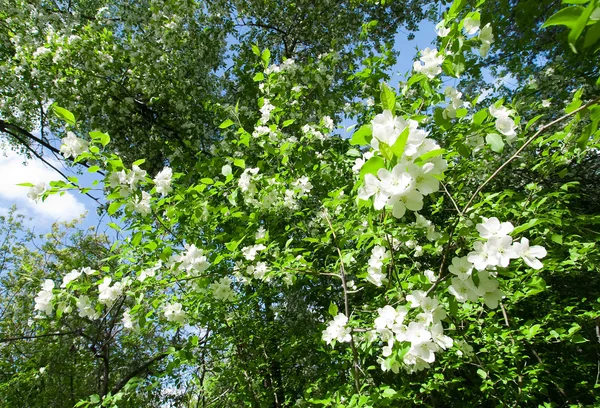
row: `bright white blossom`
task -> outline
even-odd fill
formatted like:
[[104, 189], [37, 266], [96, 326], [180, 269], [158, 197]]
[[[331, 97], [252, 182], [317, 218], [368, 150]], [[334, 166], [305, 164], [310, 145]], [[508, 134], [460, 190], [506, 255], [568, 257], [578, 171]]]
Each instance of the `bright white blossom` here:
[[424, 74], [431, 79], [433, 78], [442, 72], [441, 65], [444, 61], [444, 57], [440, 55], [438, 57], [438, 51], [435, 47], [434, 49], [427, 48], [421, 51], [421, 55], [420, 59], [421, 63], [418, 61], [414, 61], [413, 68], [416, 72]]
[[463, 23], [463, 28], [466, 34], [468, 35], [472, 35], [476, 34], [479, 30], [480, 26], [480, 19], [466, 18]]
[[38, 310], [43, 312], [47, 315], [50, 315], [52, 313], [53, 307], [51, 302], [53, 298], [53, 295], [52, 291], [54, 287], [54, 283], [51, 279], [46, 279], [42, 285], [42, 289], [35, 298], [35, 305], [34, 310]]
[[488, 22], [480, 31], [479, 38], [482, 43], [479, 50], [481, 57], [485, 57], [490, 49], [491, 45], [494, 41], [494, 37], [491, 26]]
[[541, 269], [543, 265], [539, 258], [544, 258], [547, 254], [547, 250], [543, 247], [538, 245], [530, 246], [528, 239], [523, 237], [520, 242], [515, 242], [514, 244], [516, 253], [521, 257], [526, 264], [532, 268], [537, 270]]
[[339, 313], [333, 320], [329, 322], [328, 326], [322, 333], [322, 337], [325, 342], [329, 344], [334, 340], [341, 342], [351, 342], [351, 329], [346, 326], [348, 319], [346, 315]]
[[232, 280], [228, 277], [223, 277], [217, 282], [211, 284], [210, 288], [215, 298], [226, 301], [231, 301], [235, 299], [235, 295], [231, 287]]
[[37, 202], [41, 197], [46, 190], [47, 190], [47, 186], [45, 182], [39, 182], [32, 186], [29, 190], [27, 196], [30, 199]]
[[182, 308], [182, 304], [177, 302], [176, 303], [168, 304], [164, 306], [163, 311], [165, 318], [169, 321], [176, 322], [181, 324], [185, 323], [186, 315]]
[[82, 273], [82, 271], [74, 269], [72, 271], [68, 273], [63, 277], [63, 281], [61, 285], [61, 288], [66, 288], [67, 285], [72, 281], [78, 278]]
[[89, 142], [76, 136], [73, 132], [67, 132], [67, 136], [62, 139], [62, 144], [60, 147], [60, 151], [66, 159], [71, 157], [75, 158], [84, 152], [88, 150], [89, 146]]
[[256, 244], [256, 245], [244, 247], [242, 250], [243, 255], [246, 259], [251, 261], [254, 260], [259, 250], [260, 251], [261, 251], [267, 248], [262, 244]]
[[98, 287], [99, 293], [98, 300], [100, 303], [109, 305], [113, 303], [123, 292], [124, 286], [122, 282], [116, 282], [111, 286], [112, 279], [109, 277], [105, 277], [102, 282]]
[[170, 192], [172, 191], [171, 183], [172, 181], [172, 169], [169, 167], [165, 167], [162, 171], [157, 174], [153, 181], [154, 181], [156, 188], [156, 192], [162, 195], [162, 196], [166, 196]]

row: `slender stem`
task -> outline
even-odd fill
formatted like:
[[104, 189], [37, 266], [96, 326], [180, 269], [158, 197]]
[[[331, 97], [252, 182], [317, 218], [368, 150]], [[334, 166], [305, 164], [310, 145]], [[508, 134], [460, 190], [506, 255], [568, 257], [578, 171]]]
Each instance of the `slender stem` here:
[[[345, 269], [342, 253], [337, 242], [337, 237], [326, 211], [324, 211], [324, 216], [332, 232], [336, 248], [340, 261], [340, 277], [342, 282], [342, 286], [344, 298], [345, 315], [349, 318], [350, 316], [350, 311], [346, 278]], [[350, 343], [353, 355], [353, 374], [356, 390], [360, 394], [359, 372], [358, 361], [358, 353], [355, 345], [353, 336], [351, 331], [350, 336]]]

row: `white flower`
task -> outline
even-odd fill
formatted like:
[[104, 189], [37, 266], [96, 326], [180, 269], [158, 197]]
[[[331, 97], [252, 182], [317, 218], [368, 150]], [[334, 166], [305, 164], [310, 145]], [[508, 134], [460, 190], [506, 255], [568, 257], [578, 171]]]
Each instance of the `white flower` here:
[[227, 164], [223, 166], [222, 165], [221, 174], [226, 177], [231, 174], [232, 174], [232, 167], [229, 165]]
[[446, 37], [449, 33], [450, 32], [450, 28], [446, 28], [444, 25], [444, 21], [442, 19], [436, 26], [436, 31], [438, 36], [442, 38]]
[[184, 254], [175, 256], [174, 259], [175, 262], [181, 262], [180, 268], [184, 269], [192, 276], [196, 276], [201, 273], [205, 271], [210, 265], [208, 261], [206, 256], [203, 255], [203, 250], [198, 248], [194, 245], [185, 244], [186, 251]]
[[169, 167], [165, 167], [162, 171], [157, 174], [153, 181], [154, 181], [156, 188], [156, 192], [164, 196], [168, 194], [168, 193], [172, 191], [171, 183], [172, 179], [172, 169]]
[[385, 143], [389, 146], [393, 146], [399, 136], [409, 124], [400, 116], [395, 117], [390, 110], [384, 110], [383, 113], [376, 115], [372, 121], [372, 129], [373, 137], [379, 141]]
[[542, 100], [541, 105], [546, 108], [551, 106], [551, 104], [550, 100], [549, 100], [545, 99], [547, 100]]
[[269, 270], [268, 265], [264, 262], [259, 262], [254, 266], [250, 265], [247, 269], [248, 274], [253, 275], [254, 278], [259, 279], [263, 279], [266, 274]]
[[243, 254], [246, 259], [252, 261], [254, 260], [259, 250], [260, 251], [261, 251], [267, 248], [262, 244], [256, 244], [258, 245], [248, 246], [243, 248], [242, 251]]
[[73, 269], [72, 271], [68, 273], [63, 277], [63, 281], [61, 285], [61, 288], [66, 288], [67, 285], [72, 281], [76, 279], [80, 276], [82, 272], [78, 270]]
[[43, 312], [47, 315], [51, 315], [53, 308], [51, 302], [53, 298], [53, 294], [52, 291], [54, 287], [54, 283], [51, 279], [46, 279], [42, 285], [42, 289], [35, 298], [35, 303], [34, 310], [39, 310]]
[[82, 269], [81, 267], [81, 272], [84, 273], [89, 276], [97, 272], [93, 269], [89, 267], [83, 267]]
[[87, 151], [89, 146], [89, 142], [77, 137], [73, 132], [67, 132], [67, 137], [62, 139], [62, 145], [60, 146], [60, 150], [64, 157], [67, 158], [73, 157], [74, 158]]
[[124, 328], [127, 329], [134, 329], [134, 322], [130, 313], [130, 309], [126, 309], [123, 315], [122, 323]]
[[169, 321], [177, 322], [183, 324], [186, 318], [186, 315], [182, 308], [182, 304], [177, 302], [172, 304], [167, 304], [163, 309], [164, 315], [168, 322]]
[[264, 239], [266, 235], [266, 229], [262, 226], [260, 226], [255, 235], [255, 239], [257, 240]]
[[505, 236], [509, 234], [514, 230], [514, 226], [509, 222], [501, 222], [495, 217], [488, 218], [482, 217], [483, 222], [476, 225], [476, 228], [480, 234], [480, 238], [488, 239], [492, 237], [500, 237]]
[[547, 251], [544, 247], [536, 245], [532, 246], [529, 245], [529, 240], [523, 237], [520, 242], [515, 242], [514, 244], [515, 250], [519, 257], [521, 257], [526, 264], [532, 268], [538, 270], [543, 267], [542, 262], [537, 258], [543, 258], [547, 255]]
[[127, 181], [131, 189], [134, 189], [137, 183], [144, 180], [147, 174], [148, 173], [144, 170], [143, 170], [138, 166], [134, 164], [132, 167], [132, 170], [128, 173], [127, 177]]
[[489, 107], [490, 114], [497, 119], [495, 125], [496, 129], [510, 140], [516, 136], [514, 120], [510, 116], [516, 113], [512, 110], [510, 110], [503, 106], [497, 107], [494, 104]]
[[123, 293], [124, 285], [120, 282], [115, 282], [113, 286], [110, 286], [112, 279], [109, 277], [105, 277], [102, 282], [98, 287], [99, 293], [98, 299], [99, 303], [110, 305]]
[[148, 268], [141, 271], [140, 274], [137, 279], [141, 282], [143, 282], [146, 278], [155, 276], [157, 270], [159, 270], [162, 266], [162, 261], [159, 260], [153, 267]]
[[455, 275], [461, 280], [465, 280], [469, 279], [472, 275], [473, 268], [473, 264], [465, 257], [460, 258], [455, 256], [452, 260], [452, 264], [448, 268], [449, 271]]
[[322, 337], [324, 341], [329, 345], [333, 340], [337, 340], [339, 342], [351, 342], [351, 329], [346, 327], [345, 327], [348, 321], [348, 317], [341, 313], [339, 313], [333, 320], [329, 322], [328, 326], [322, 333]]
[[467, 301], [476, 301], [479, 296], [477, 289], [470, 276], [464, 280], [454, 276], [451, 280], [451, 285], [449, 288], [449, 292], [454, 295], [457, 301], [463, 303]]
[[489, 266], [497, 265], [497, 259], [493, 253], [487, 245], [480, 241], [476, 241], [473, 246], [474, 251], [470, 252], [467, 256], [468, 261], [471, 262], [478, 271], [483, 271]]
[[482, 43], [479, 49], [480, 54], [483, 58], [486, 56], [492, 43], [494, 42], [494, 38], [491, 25], [489, 23], [482, 28], [480, 33], [479, 38]]
[[41, 197], [46, 190], [47, 188], [46, 183], [42, 182], [38, 182], [33, 186], [29, 189], [27, 196], [30, 199], [37, 202]]
[[331, 131], [333, 131], [334, 127], [334, 123], [332, 119], [328, 116], [324, 116], [322, 119], [323, 125], [325, 127]]
[[211, 284], [210, 287], [215, 298], [226, 301], [230, 301], [234, 299], [235, 295], [231, 287], [232, 280], [228, 277], [223, 277], [217, 282]]
[[140, 213], [146, 215], [151, 213], [151, 208], [150, 203], [151, 195], [145, 191], [141, 191], [141, 197], [136, 197], [134, 201], [130, 201], [128, 205], [129, 209]]
[[467, 35], [471, 35], [476, 34], [479, 30], [480, 24], [480, 20], [471, 18], [466, 18], [463, 23], [463, 28], [465, 32]]
[[263, 106], [259, 109], [262, 115], [260, 120], [261, 121], [259, 122], [264, 124], [268, 122], [271, 116], [271, 113], [274, 108], [275, 110], [275, 107], [271, 104], [269, 100], [265, 99], [264, 100]]
[[77, 300], [76, 304], [78, 308], [80, 318], [81, 317], [86, 318], [86, 317], [93, 320], [99, 317], [96, 313], [94, 308], [88, 296], [82, 294]]
[[436, 48], [433, 49], [427, 48], [421, 52], [422, 56], [420, 57], [420, 61], [424, 64], [422, 64], [417, 61], [415, 61], [413, 65], [413, 69], [417, 72], [422, 73], [426, 75], [430, 78], [434, 78], [434, 77], [442, 72], [441, 65], [445, 59], [442, 55], [438, 56], [438, 52]]

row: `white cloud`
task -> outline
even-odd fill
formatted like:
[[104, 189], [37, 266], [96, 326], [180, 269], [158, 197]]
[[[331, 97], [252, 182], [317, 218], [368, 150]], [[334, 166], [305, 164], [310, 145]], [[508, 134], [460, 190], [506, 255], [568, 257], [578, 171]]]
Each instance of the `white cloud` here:
[[[87, 211], [86, 207], [76, 196], [69, 192], [62, 195], [52, 195], [44, 201], [34, 202], [27, 197], [28, 187], [19, 186], [16, 184], [28, 182], [34, 183], [61, 180], [61, 176], [38, 159], [33, 158], [24, 164], [24, 157], [10, 150], [0, 151], [0, 206], [5, 208], [15, 204], [27, 216], [34, 217], [36, 222], [71, 221]], [[55, 160], [49, 159], [48, 162], [60, 169], [60, 164]]]

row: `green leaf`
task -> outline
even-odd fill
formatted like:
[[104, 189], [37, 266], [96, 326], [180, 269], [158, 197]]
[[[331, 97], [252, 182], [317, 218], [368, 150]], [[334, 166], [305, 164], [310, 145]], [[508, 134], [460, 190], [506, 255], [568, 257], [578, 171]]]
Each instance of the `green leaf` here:
[[110, 136], [107, 134], [100, 131], [93, 131], [89, 132], [89, 134], [92, 140], [97, 141], [98, 141], [104, 146], [106, 146], [110, 141]]
[[579, 6], [571, 6], [562, 9], [553, 15], [543, 24], [541, 28], [557, 25], [564, 25], [570, 28], [572, 28], [576, 25], [579, 18], [584, 10], [584, 8]]
[[23, 182], [25, 183], [20, 183], [16, 185], [19, 186], [28, 187], [32, 187], [35, 185], [29, 182]]
[[294, 119], [291, 119], [284, 121], [282, 125], [282, 128], [284, 128], [294, 123], [295, 121]]
[[210, 178], [201, 178], [200, 181], [204, 184], [210, 185], [214, 184], [214, 180]]
[[75, 118], [73, 114], [70, 111], [55, 104], [52, 104], [52, 109], [56, 115], [58, 117], [66, 122], [70, 125], [75, 125]]
[[145, 159], [139, 159], [132, 163], [132, 167], [133, 165], [138, 166], [139, 166], [144, 163], [145, 163]]
[[379, 169], [384, 167], [385, 163], [383, 159], [378, 156], [374, 156], [364, 163], [361, 169], [360, 173], [360, 177], [363, 178], [365, 174], [372, 174], [376, 175]]
[[539, 224], [543, 221], [541, 220], [536, 218], [532, 218], [527, 222], [513, 229], [512, 235], [515, 236]]
[[478, 125], [483, 123], [483, 122], [488, 116], [488, 114], [487, 109], [483, 109], [479, 111], [473, 116], [473, 123], [478, 124]]
[[360, 128], [352, 135], [350, 143], [352, 145], [366, 145], [370, 142], [372, 134], [372, 126], [370, 123], [364, 125]]
[[96, 165], [89, 167], [87, 171], [91, 173], [92, 173], [96, 172], [100, 170], [100, 167]]
[[228, 119], [219, 125], [219, 128], [224, 129], [229, 127], [235, 123], [230, 119]]
[[98, 394], [94, 394], [90, 396], [90, 402], [93, 403], [98, 403], [100, 402], [100, 398]]
[[338, 308], [336, 304], [332, 302], [331, 302], [328, 309], [328, 313], [333, 317], [337, 316], [338, 314]]
[[254, 75], [253, 80], [257, 82], [262, 81], [265, 79], [264, 74], [261, 72], [258, 73]]
[[270, 53], [269, 49], [265, 49], [262, 53], [261, 56], [261, 60], [263, 61], [265, 68], [268, 67], [270, 60]]
[[502, 138], [499, 134], [491, 133], [493, 134], [488, 134], [486, 137], [486, 143], [490, 145], [491, 149], [495, 152], [499, 153], [503, 151], [504, 145], [504, 143]]
[[137, 232], [133, 237], [131, 241], [132, 245], [135, 246], [139, 245], [142, 239], [142, 232]]
[[253, 53], [257, 56], [260, 56], [261, 55], [260, 50], [257, 45], [252, 45], [252, 49]]
[[234, 166], [241, 167], [239, 168], [245, 169], [246, 166], [245, 163], [244, 159], [235, 159], [233, 162]]
[[582, 33], [586, 26], [588, 22], [591, 15], [595, 8], [595, 1], [592, 1], [585, 9], [581, 14], [576, 23], [572, 28], [568, 36], [569, 45], [570, 45], [574, 53], [577, 53], [576, 46], [576, 42]]
[[583, 47], [587, 48], [595, 44], [600, 38], [600, 22], [597, 22], [591, 26], [588, 30], [585, 37]]
[[410, 129], [407, 126], [395, 142], [391, 149], [393, 153], [396, 157], [401, 158], [404, 151], [409, 134]]
[[122, 204], [118, 202], [114, 202], [109, 205], [108, 210], [109, 215], [113, 215], [120, 207], [121, 205]]
[[398, 392], [391, 388], [387, 388], [383, 391], [382, 395], [386, 398], [391, 398], [398, 393]]
[[436, 156], [444, 154], [447, 151], [444, 149], [436, 149], [419, 156], [415, 161], [415, 163], [425, 162], [427, 160]]
[[525, 130], [526, 131], [536, 122], [542, 117], [545, 115], [540, 114], [529, 120], [526, 125]]
[[477, 373], [481, 378], [485, 380], [487, 377], [487, 373], [482, 369], [480, 368], [476, 371]]
[[390, 110], [394, 115], [395, 110], [396, 96], [393, 90], [386, 84], [382, 82], [381, 87], [381, 96], [380, 96], [383, 109], [386, 110]]

